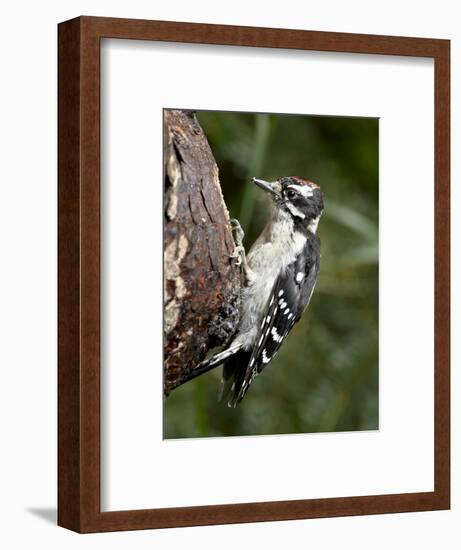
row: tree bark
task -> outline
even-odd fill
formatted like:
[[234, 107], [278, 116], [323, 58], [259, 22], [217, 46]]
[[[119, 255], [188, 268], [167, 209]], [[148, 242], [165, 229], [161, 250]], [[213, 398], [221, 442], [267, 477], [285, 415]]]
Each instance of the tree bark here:
[[164, 391], [166, 396], [173, 389], [188, 379], [191, 372], [204, 357], [211, 348], [224, 344], [234, 332], [238, 323], [238, 316], [240, 281], [240, 270], [232, 256], [235, 248], [230, 227], [228, 211], [223, 198], [218, 175], [218, 169], [205, 135], [194, 114], [190, 111], [166, 110], [164, 118], [164, 160], [165, 170], [164, 193]]

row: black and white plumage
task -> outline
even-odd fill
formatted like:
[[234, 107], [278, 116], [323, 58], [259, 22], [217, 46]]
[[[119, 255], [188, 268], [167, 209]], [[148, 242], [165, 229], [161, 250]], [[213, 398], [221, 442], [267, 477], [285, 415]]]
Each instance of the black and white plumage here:
[[242, 399], [255, 376], [261, 372], [274, 357], [293, 326], [301, 317], [310, 300], [315, 287], [319, 269], [319, 248], [318, 239], [308, 239], [305, 246], [309, 250], [303, 250], [298, 256], [278, 277], [272, 291], [260, 326], [242, 384], [238, 392], [234, 392], [234, 397], [238, 402]]
[[245, 257], [243, 246], [239, 243], [244, 281], [241, 304], [241, 317], [238, 329], [227, 349], [217, 354], [193, 370], [198, 375], [224, 362], [220, 396], [229, 398], [228, 404], [233, 407], [242, 400], [255, 377], [270, 363], [295, 323], [300, 319], [312, 296], [319, 272], [320, 258], [320, 242], [316, 232], [323, 209], [323, 195], [319, 187], [313, 183], [296, 177], [285, 177], [271, 183], [253, 178], [254, 182], [268, 192], [272, 200], [272, 212], [270, 221]]

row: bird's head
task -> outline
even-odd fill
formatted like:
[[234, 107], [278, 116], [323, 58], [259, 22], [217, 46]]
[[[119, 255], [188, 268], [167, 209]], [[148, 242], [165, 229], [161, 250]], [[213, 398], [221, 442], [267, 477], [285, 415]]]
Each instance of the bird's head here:
[[293, 221], [299, 226], [305, 227], [314, 234], [316, 232], [318, 223], [324, 207], [323, 202], [323, 194], [319, 186], [312, 182], [295, 176], [283, 177], [273, 182], [268, 182], [257, 178], [253, 178], [253, 182], [264, 190], [269, 193], [273, 201], [277, 212], [281, 212], [293, 218]]

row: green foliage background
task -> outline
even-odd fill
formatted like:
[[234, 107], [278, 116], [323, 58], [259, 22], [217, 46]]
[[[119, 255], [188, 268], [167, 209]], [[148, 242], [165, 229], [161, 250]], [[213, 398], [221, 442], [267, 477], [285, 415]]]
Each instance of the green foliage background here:
[[208, 138], [220, 171], [220, 180], [231, 217], [238, 217], [246, 234], [244, 243], [247, 251], [268, 219], [268, 202], [263, 192], [249, 181], [252, 176], [272, 181], [282, 176], [295, 175], [314, 181], [321, 186], [325, 196], [325, 210], [319, 226], [322, 251], [320, 275], [312, 300], [302, 319], [293, 329], [277, 356], [254, 382], [242, 403], [235, 410], [216, 400], [221, 367], [174, 390], [164, 403], [164, 437], [168, 438], [366, 430], [378, 429], [378, 119], [364, 118], [210, 112], [201, 111], [196, 113]]

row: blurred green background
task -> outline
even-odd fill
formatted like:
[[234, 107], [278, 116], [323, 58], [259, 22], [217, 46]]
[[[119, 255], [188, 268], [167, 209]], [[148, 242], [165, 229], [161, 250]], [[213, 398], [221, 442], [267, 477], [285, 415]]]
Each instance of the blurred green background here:
[[217, 400], [221, 367], [178, 388], [165, 400], [164, 421], [164, 438], [369, 430], [378, 428], [378, 119], [365, 118], [211, 112], [199, 111], [197, 116], [207, 136], [220, 171], [220, 180], [230, 215], [239, 219], [246, 235], [244, 243], [247, 251], [268, 220], [268, 203], [264, 193], [249, 181], [252, 176], [272, 181], [283, 176], [297, 175], [321, 185], [325, 198], [325, 210], [318, 229], [322, 250], [320, 275], [311, 302], [302, 319], [292, 330], [277, 356], [255, 380], [242, 403], [234, 409]]

